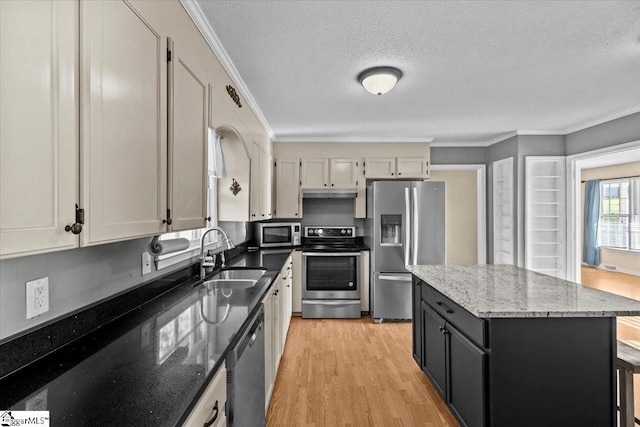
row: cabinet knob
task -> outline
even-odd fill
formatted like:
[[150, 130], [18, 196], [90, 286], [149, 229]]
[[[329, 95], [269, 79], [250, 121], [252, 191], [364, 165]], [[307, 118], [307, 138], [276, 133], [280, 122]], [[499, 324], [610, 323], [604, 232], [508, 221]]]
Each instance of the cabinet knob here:
[[173, 219], [169, 218], [165, 220], [162, 220], [163, 225], [164, 224], [167, 223], [165, 224], [170, 225], [172, 224], [172, 220]]
[[293, 214], [296, 216], [298, 216], [298, 213]]
[[209, 216], [205, 218], [208, 222], [211, 222], [211, 216]]
[[402, 173], [398, 173], [398, 176], [402, 175], [400, 174]]
[[391, 176], [394, 176], [394, 173], [391, 173]]
[[325, 186], [327, 186], [326, 182], [324, 185]]
[[334, 185], [332, 182], [331, 186], [333, 187]]
[[65, 231], [68, 232], [72, 232], [72, 233], [77, 235], [78, 233], [79, 235], [82, 230], [82, 225], [78, 223], [73, 223], [75, 224], [65, 226]]

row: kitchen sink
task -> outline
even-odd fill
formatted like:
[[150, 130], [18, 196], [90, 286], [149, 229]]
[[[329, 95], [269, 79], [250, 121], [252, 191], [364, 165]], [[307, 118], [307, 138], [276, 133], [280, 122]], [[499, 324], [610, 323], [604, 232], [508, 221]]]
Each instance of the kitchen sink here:
[[249, 268], [228, 268], [224, 269], [213, 276], [210, 281], [219, 280], [235, 281], [238, 280], [251, 280], [256, 281], [260, 279], [265, 273], [267, 269]]
[[267, 269], [255, 268], [227, 268], [217, 273], [210, 279], [204, 282], [197, 284], [197, 286], [202, 286], [206, 289], [246, 289], [255, 286], [258, 281], [265, 273]]
[[203, 282], [201, 285], [207, 289], [244, 289], [249, 288], [253, 286], [257, 283], [257, 280], [243, 279], [213, 279]]

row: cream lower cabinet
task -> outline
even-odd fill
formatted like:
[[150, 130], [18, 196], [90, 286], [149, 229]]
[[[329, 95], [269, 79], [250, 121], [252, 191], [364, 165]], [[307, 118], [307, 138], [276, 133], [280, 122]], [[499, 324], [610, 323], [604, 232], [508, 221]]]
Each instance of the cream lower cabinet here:
[[79, 34], [78, 3], [55, 1], [0, 1], [0, 123], [0, 241], [0, 259], [78, 247], [78, 236], [65, 231], [65, 226], [74, 224], [76, 206], [79, 202], [78, 177], [79, 172], [78, 101], [78, 56], [77, 47]]
[[370, 251], [361, 251], [360, 254], [361, 254], [360, 258], [361, 266], [360, 270], [361, 272], [360, 284], [361, 296], [361, 312], [370, 312]]
[[285, 347], [292, 314], [292, 256], [290, 255], [287, 259], [283, 268], [280, 274], [281, 278], [281, 307], [282, 319], [281, 326], [282, 330], [281, 337], [281, 353], [283, 353]]
[[281, 287], [280, 285], [281, 279], [280, 274], [278, 274], [269, 292], [263, 299], [264, 309], [265, 341], [265, 411], [267, 411], [274, 385], [280, 360], [281, 337], [282, 331], [280, 326], [281, 322], [280, 297], [279, 295]]
[[167, 229], [167, 101], [167, 34], [140, 15], [130, 3], [122, 1], [88, 1], [82, 3], [81, 25], [83, 30], [81, 38], [83, 75], [81, 80], [82, 142], [82, 205], [85, 210], [86, 226], [81, 235], [84, 246], [164, 233]]
[[275, 279], [268, 294], [263, 298], [262, 302], [264, 306], [265, 344], [265, 411], [267, 411], [280, 364], [281, 357], [283, 353], [291, 317], [292, 273], [292, 269], [293, 265], [292, 256], [289, 256], [284, 266]]
[[226, 426], [226, 414], [227, 384], [226, 379], [227, 375], [226, 364], [223, 362], [197, 403], [184, 424], [185, 427], [202, 427], [203, 425], [213, 427], [221, 427]]
[[300, 159], [296, 158], [294, 159], [277, 159], [275, 162], [275, 177], [274, 181], [275, 193], [275, 203], [274, 218], [302, 218], [301, 209], [302, 203], [300, 191]]
[[302, 252], [299, 250], [292, 252], [292, 312], [297, 313], [301, 313], [302, 307]]

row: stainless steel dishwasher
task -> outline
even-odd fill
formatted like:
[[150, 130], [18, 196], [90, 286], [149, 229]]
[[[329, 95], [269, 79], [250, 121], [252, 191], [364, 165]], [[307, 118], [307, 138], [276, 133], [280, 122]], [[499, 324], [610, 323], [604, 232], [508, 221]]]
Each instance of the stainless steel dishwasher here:
[[240, 338], [227, 358], [227, 382], [228, 406], [227, 417], [229, 426], [240, 427], [256, 427], [265, 425], [265, 382], [264, 324], [264, 309], [261, 303], [259, 308]]

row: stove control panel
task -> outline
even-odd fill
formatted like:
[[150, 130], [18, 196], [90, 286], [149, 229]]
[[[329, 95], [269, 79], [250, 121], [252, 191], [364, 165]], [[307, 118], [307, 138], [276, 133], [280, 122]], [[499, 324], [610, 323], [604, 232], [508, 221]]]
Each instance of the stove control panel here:
[[355, 227], [351, 227], [317, 226], [310, 227], [305, 227], [305, 231], [304, 236], [311, 238], [352, 238], [356, 236]]

